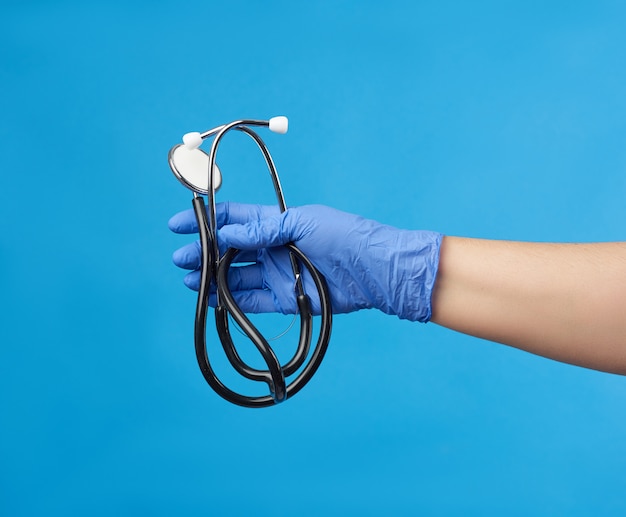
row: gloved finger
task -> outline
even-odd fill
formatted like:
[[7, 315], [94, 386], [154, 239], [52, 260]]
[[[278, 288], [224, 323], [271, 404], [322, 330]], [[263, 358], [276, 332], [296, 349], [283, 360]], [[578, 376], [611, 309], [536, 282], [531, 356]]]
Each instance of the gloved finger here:
[[[237, 291], [232, 293], [235, 301], [241, 310], [245, 313], [266, 313], [281, 312], [277, 306], [276, 307], [275, 299], [271, 291], [257, 289], [259, 290]], [[209, 298], [209, 304], [211, 307], [215, 307], [217, 302], [217, 296], [212, 294]]]
[[198, 269], [186, 275], [183, 280], [185, 286], [195, 291], [198, 291], [200, 283], [201, 273]]
[[[183, 282], [188, 283], [190, 284], [186, 286], [196, 292], [199, 290], [200, 278], [200, 272], [199, 270], [189, 274], [190, 278]], [[216, 285], [211, 281], [209, 288], [209, 293], [212, 297], [217, 291]]]
[[241, 263], [253, 263], [257, 261], [257, 250], [241, 250], [234, 259], [232, 263], [234, 264]]
[[[265, 313], [280, 312], [293, 314], [295, 311], [295, 302], [292, 308], [282, 309], [276, 306], [275, 298], [271, 291], [263, 289], [252, 289], [250, 290], [233, 290], [232, 294], [235, 301], [242, 311], [246, 313]], [[198, 292], [200, 280], [200, 271], [193, 271], [184, 277], [184, 282], [187, 287]], [[209, 296], [209, 305], [214, 308], [217, 303], [217, 296], [213, 291]]]
[[[173, 263], [180, 268], [191, 270], [199, 269], [201, 266], [202, 251], [200, 245], [200, 241], [195, 241], [176, 250], [172, 256]], [[248, 250], [246, 251], [240, 251], [233, 261], [233, 264], [238, 263], [254, 263], [257, 259], [257, 252], [254, 250]], [[220, 253], [223, 255], [227, 248], [224, 246], [220, 246]]]
[[176, 233], [183, 234], [198, 233], [198, 227], [196, 217], [193, 209], [189, 209], [180, 212], [171, 217], [168, 222], [168, 226], [170, 230]]
[[200, 268], [201, 264], [201, 249], [199, 240], [189, 244], [178, 249], [173, 253], [172, 258], [175, 265], [184, 269], [194, 270]]
[[264, 285], [263, 280], [263, 275], [261, 266], [257, 264], [252, 265], [229, 268], [228, 279], [229, 286], [232, 292], [259, 289], [263, 289]]
[[281, 246], [294, 239], [292, 237], [294, 225], [289, 223], [293, 222], [293, 218], [289, 217], [289, 211], [284, 214], [280, 214], [268, 217], [258, 221], [253, 221], [246, 224], [230, 224], [223, 227], [218, 231], [218, 238], [227, 246], [245, 250], [249, 250]]
[[217, 227], [220, 228], [226, 225], [235, 224], [243, 224], [254, 221], [258, 221], [265, 218], [279, 214], [280, 211], [277, 205], [265, 205], [245, 204], [230, 202], [216, 203], [216, 217]]
[[[255, 221], [279, 213], [279, 209], [277, 205], [272, 205], [268, 206], [262, 205], [244, 204], [228, 202], [216, 203], [216, 223], [218, 228], [228, 224], [243, 224], [250, 221]], [[192, 208], [180, 212], [171, 217], [168, 222], [168, 226], [170, 230], [176, 233], [183, 234], [197, 233], [198, 229], [197, 222], [194, 210]]]
[[[259, 289], [263, 289], [263, 278], [261, 266], [254, 264], [248, 266], [234, 267], [229, 270], [228, 275], [228, 280], [230, 288], [233, 293], [240, 291], [245, 291]], [[184, 282], [187, 287], [195, 291], [199, 291], [200, 278], [201, 272], [197, 269], [184, 276]], [[214, 285], [211, 285], [211, 292], [215, 291]]]
[[[237, 263], [252, 262], [257, 262], [257, 254], [256, 250], [240, 250], [231, 263], [235, 264]], [[230, 247], [220, 240], [218, 235], [218, 244], [220, 256], [221, 257], [225, 254], [229, 247]]]

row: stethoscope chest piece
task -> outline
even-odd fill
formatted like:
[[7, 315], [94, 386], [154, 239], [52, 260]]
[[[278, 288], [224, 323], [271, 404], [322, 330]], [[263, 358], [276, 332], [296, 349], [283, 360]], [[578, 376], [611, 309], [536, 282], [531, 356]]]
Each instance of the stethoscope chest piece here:
[[[179, 181], [186, 187], [199, 194], [207, 194], [209, 189], [208, 180], [209, 157], [203, 150], [196, 148], [190, 148], [182, 144], [173, 147], [170, 151], [168, 158], [171, 170]], [[213, 170], [213, 182], [214, 190], [218, 190], [221, 185], [222, 179], [221, 172], [215, 163]]]
[[[184, 144], [172, 146], [167, 159], [176, 178], [194, 193], [193, 205], [198, 225], [202, 253], [194, 332], [195, 351], [199, 367], [207, 383], [223, 398], [235, 404], [246, 407], [267, 407], [279, 403], [296, 394], [309, 382], [321, 363], [329, 344], [332, 321], [332, 309], [325, 279], [301, 250], [292, 243], [286, 243], [294, 277], [294, 297], [297, 301], [300, 324], [300, 335], [295, 353], [289, 361], [282, 364], [268, 342], [238, 306], [228, 284], [228, 270], [240, 251], [230, 247], [221, 257], [217, 241], [217, 229], [215, 193], [222, 181], [221, 173], [215, 162], [219, 141], [232, 129], [243, 132], [253, 139], [263, 155], [271, 177], [280, 211], [284, 213], [287, 209], [276, 168], [267, 147], [251, 126], [267, 127], [275, 133], [287, 133], [288, 124], [286, 117], [275, 117], [269, 120], [241, 120], [220, 126], [203, 133], [188, 133], [183, 138]], [[217, 304], [215, 311], [217, 333], [229, 363], [244, 378], [265, 384], [269, 389], [269, 395], [253, 396], [243, 395], [228, 388], [216, 375], [211, 365], [206, 346], [206, 327], [210, 293], [217, 293]], [[245, 362], [237, 351], [229, 329], [230, 316], [259, 352], [267, 368], [253, 368]], [[321, 321], [316, 342], [313, 346], [313, 317], [310, 298], [305, 289], [301, 273], [307, 271], [318, 295]], [[205, 138], [214, 137], [209, 155], [198, 149]], [[207, 195], [207, 206], [198, 194]]]

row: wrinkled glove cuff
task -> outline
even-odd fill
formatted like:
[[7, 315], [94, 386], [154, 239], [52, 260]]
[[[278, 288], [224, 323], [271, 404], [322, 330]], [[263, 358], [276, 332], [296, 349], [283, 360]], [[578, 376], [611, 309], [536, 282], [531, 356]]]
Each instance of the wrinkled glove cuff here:
[[399, 274], [390, 305], [395, 313], [399, 318], [426, 323], [432, 318], [432, 296], [439, 265], [440, 249], [443, 235], [437, 232], [423, 231], [405, 231], [402, 236], [405, 241], [398, 249], [395, 267]]

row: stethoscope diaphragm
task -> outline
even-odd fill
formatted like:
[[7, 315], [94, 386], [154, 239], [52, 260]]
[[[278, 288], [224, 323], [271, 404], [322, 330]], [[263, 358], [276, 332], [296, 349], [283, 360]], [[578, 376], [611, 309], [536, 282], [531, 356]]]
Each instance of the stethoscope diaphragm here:
[[[208, 181], [209, 157], [205, 152], [198, 148], [190, 148], [183, 144], [175, 145], [170, 151], [168, 158], [171, 170], [179, 181], [186, 187], [198, 194], [207, 195], [209, 190]], [[216, 191], [220, 188], [222, 180], [222, 176], [219, 168], [216, 163], [213, 170], [213, 180], [214, 190]]]

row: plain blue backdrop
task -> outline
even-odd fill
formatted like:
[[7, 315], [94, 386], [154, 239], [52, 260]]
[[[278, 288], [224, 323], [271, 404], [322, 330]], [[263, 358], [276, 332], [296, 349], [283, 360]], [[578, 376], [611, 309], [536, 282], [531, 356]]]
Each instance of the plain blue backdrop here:
[[[274, 409], [250, 410], [229, 405], [209, 390], [196, 366], [192, 338], [195, 298], [171, 262], [171, 252], [191, 239], [167, 232], [170, 215], [190, 206], [190, 195], [170, 175], [166, 152], [186, 131], [201, 130], [238, 118], [288, 115], [291, 129], [286, 136], [267, 134], [289, 204], [324, 203], [404, 228], [437, 230], [450, 235], [537, 241], [626, 241], [626, 7], [622, 1], [509, 1], [147, 2], [61, 1], [4, 3], [0, 10], [0, 310], [0, 515], [625, 515], [626, 508], [626, 379], [554, 362], [437, 327], [411, 323], [370, 311], [336, 317], [331, 347], [318, 374], [296, 398]], [[223, 146], [224, 200], [272, 202], [271, 186], [259, 155], [250, 143], [235, 135]]]

